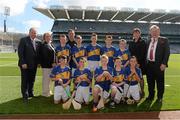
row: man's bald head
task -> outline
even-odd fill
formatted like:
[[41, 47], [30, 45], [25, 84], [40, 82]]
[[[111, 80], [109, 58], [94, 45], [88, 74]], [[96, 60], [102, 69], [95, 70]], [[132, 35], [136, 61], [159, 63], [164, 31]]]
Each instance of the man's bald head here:
[[30, 28], [29, 31], [29, 35], [31, 39], [35, 39], [37, 35], [37, 30], [34, 28]]

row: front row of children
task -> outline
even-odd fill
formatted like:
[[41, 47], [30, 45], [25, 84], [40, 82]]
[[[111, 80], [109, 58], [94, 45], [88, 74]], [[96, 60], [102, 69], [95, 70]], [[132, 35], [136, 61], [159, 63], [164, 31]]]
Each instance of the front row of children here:
[[[129, 65], [125, 68], [123, 68], [121, 64], [122, 64], [120, 56], [114, 59], [115, 68], [112, 68], [108, 66], [108, 58], [106, 55], [102, 55], [100, 60], [101, 64], [101, 66], [97, 68], [96, 69], [94, 73], [94, 81], [95, 79], [93, 90], [93, 112], [97, 111], [97, 106], [99, 102], [100, 98], [100, 96], [103, 97], [104, 101], [108, 101], [106, 100], [110, 98], [110, 106], [114, 109], [115, 105], [123, 101], [127, 102], [129, 104], [134, 103], [138, 103], [140, 100], [140, 89], [139, 84], [142, 79], [142, 76], [141, 71], [137, 66], [137, 62], [136, 57], [132, 56], [129, 61]], [[71, 75], [71, 71], [69, 67], [67, 66], [66, 65], [67, 61], [67, 57], [65, 56], [59, 56], [58, 60], [59, 64], [55, 67], [54, 67], [50, 76], [55, 82], [54, 95], [54, 103], [57, 104], [61, 101], [65, 102], [71, 97], [70, 92], [70, 83], [71, 83], [70, 79], [73, 78], [74, 80], [73, 82], [76, 93], [74, 99], [76, 101], [81, 104], [83, 103], [88, 104], [90, 99], [90, 90], [89, 90], [92, 83], [93, 76], [91, 72], [88, 68], [85, 68], [85, 64], [86, 60], [85, 58], [80, 58], [79, 64], [79, 68], [75, 70], [73, 75]]]

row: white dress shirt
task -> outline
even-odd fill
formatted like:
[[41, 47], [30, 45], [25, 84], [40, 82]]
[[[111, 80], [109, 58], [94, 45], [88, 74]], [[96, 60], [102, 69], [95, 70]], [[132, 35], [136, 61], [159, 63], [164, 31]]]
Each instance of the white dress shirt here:
[[[150, 61], [155, 62], [155, 54], [157, 46], [158, 40], [158, 38], [153, 39], [155, 38], [151, 38], [151, 40], [148, 50], [147, 60]], [[155, 40], [154, 44], [153, 53], [153, 59], [151, 61], [150, 57], [150, 54], [151, 48], [153, 44], [153, 41]]]

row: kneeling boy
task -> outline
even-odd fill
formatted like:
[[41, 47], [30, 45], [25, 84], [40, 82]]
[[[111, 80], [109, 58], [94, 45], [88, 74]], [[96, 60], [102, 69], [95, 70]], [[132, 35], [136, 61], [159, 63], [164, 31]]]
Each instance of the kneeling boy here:
[[[128, 68], [125, 68], [124, 74], [125, 72], [125, 79], [124, 92], [124, 96], [128, 98], [127, 104], [133, 104], [134, 102], [138, 103], [140, 100], [140, 88], [138, 84], [142, 79], [142, 76], [141, 69], [137, 67], [137, 60], [135, 56], [132, 56], [130, 59], [130, 66], [126, 67]], [[132, 98], [132, 99], [129, 98], [133, 97]]]
[[53, 69], [50, 75], [51, 79], [55, 81], [54, 94], [54, 103], [57, 104], [62, 100], [63, 102], [67, 101], [70, 96], [70, 82], [71, 70], [67, 65], [66, 67], [67, 61], [67, 57], [63, 55], [64, 56], [59, 56], [58, 58], [58, 62], [59, 64], [53, 68]]
[[102, 55], [100, 60], [101, 62], [101, 67], [98, 67], [95, 71], [95, 85], [93, 91], [93, 100], [94, 98], [93, 105], [93, 112], [96, 112], [97, 111], [97, 107], [99, 100], [99, 96], [103, 97], [104, 101], [105, 100], [109, 97], [109, 93], [111, 82], [112, 78], [113, 79], [112, 75], [113, 73], [113, 69], [110, 67], [108, 67], [108, 57], [106, 55]]
[[82, 104], [83, 103], [85, 102], [85, 104], [88, 104], [89, 102], [90, 93], [89, 88], [90, 90], [90, 85], [92, 78], [91, 71], [89, 69], [85, 68], [85, 62], [86, 62], [85, 58], [80, 58], [79, 62], [78, 65], [79, 63], [79, 68], [76, 69], [74, 73], [74, 75], [75, 81], [74, 81], [77, 88], [77, 90], [75, 96], [75, 101], [76, 101]]

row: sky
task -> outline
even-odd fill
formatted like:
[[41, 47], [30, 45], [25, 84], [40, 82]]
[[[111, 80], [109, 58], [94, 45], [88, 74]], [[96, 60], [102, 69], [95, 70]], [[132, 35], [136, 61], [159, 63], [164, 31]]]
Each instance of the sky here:
[[132, 8], [136, 10], [139, 8], [147, 8], [153, 11], [156, 9], [165, 9], [167, 12], [171, 10], [179, 10], [180, 12], [180, 0], [0, 0], [0, 31], [3, 31], [4, 19], [5, 19], [4, 12], [4, 7], [6, 6], [10, 7], [10, 16], [7, 17], [7, 30], [8, 32], [27, 33], [30, 27], [36, 27], [39, 34], [43, 34], [44, 32], [51, 31], [51, 30], [53, 23], [53, 19], [51, 19], [45, 16], [32, 8], [35, 7], [40, 7], [47, 8], [51, 6], [52, 5], [58, 5], [63, 6], [66, 8], [68, 6], [75, 5], [83, 7], [81, 8], [85, 8], [88, 6], [96, 6], [101, 8], [102, 9], [105, 7], [115, 7], [118, 9], [125, 8], [123, 7], [128, 7]]

